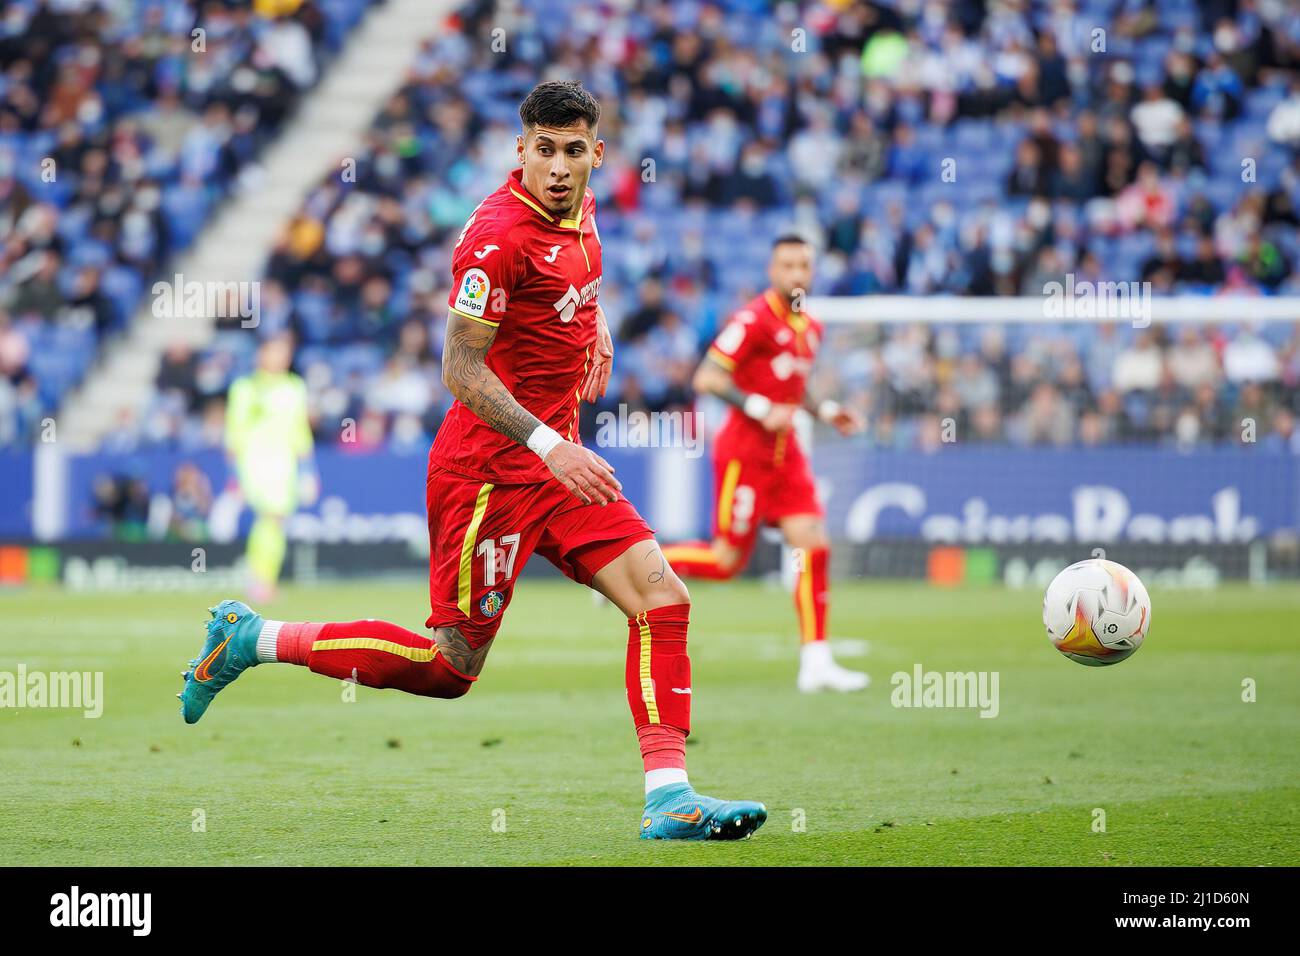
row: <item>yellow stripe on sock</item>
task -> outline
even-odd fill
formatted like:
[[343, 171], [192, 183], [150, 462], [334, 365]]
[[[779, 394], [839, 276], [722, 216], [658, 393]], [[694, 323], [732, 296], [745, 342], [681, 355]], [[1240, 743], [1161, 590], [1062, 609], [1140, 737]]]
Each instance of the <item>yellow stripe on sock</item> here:
[[731, 529], [733, 499], [740, 475], [741, 463], [739, 459], [733, 459], [728, 463], [724, 476], [718, 504], [719, 511], [718, 520], [718, 527], [721, 532], [727, 532]]
[[639, 674], [643, 701], [646, 706], [649, 723], [658, 725], [660, 721], [651, 673], [651, 657], [652, 639], [647, 612], [642, 612], [637, 615], [640, 637], [640, 663]]
[[[799, 584], [797, 602], [799, 612], [803, 644], [816, 640], [814, 609], [813, 611], [813, 595], [811, 562], [805, 566], [802, 572]], [[805, 561], [808, 561], [808, 556], [805, 552]]]
[[348, 650], [359, 649], [377, 650], [403, 657], [414, 662], [426, 663], [432, 660], [437, 653], [436, 646], [425, 648], [411, 647], [393, 642], [375, 638], [355, 637], [349, 638], [318, 640], [312, 644], [312, 651]]
[[470, 605], [472, 589], [472, 568], [474, 549], [478, 531], [485, 514], [489, 495], [494, 486], [490, 483], [484, 483], [479, 490], [471, 520], [467, 528], [461, 550], [458, 581], [458, 608], [468, 618], [470, 614]]

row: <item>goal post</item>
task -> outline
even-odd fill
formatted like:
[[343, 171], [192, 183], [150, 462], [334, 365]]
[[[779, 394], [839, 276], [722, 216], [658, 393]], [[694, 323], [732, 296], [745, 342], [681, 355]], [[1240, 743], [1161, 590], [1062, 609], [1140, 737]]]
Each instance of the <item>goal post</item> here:
[[1059, 294], [1050, 289], [1041, 296], [987, 297], [875, 295], [841, 297], [825, 296], [808, 297], [805, 309], [826, 324], [882, 323], [907, 322], [997, 324], [1071, 321], [1102, 323], [1125, 321], [1144, 322], [1144, 316], [1125, 314], [1125, 302], [1130, 312], [1149, 304], [1149, 323], [1218, 323], [1289, 322], [1300, 321], [1300, 296], [1153, 296], [1131, 288], [1142, 283], [1095, 283], [1093, 292], [1085, 294], [1083, 283], [1062, 282]]

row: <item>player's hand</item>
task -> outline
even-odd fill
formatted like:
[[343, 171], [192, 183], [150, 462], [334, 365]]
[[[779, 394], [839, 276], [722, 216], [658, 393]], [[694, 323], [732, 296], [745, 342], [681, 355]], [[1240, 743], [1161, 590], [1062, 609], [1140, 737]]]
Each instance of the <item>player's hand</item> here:
[[613, 467], [601, 457], [583, 446], [563, 440], [545, 457], [545, 464], [568, 491], [585, 504], [596, 503], [603, 505], [617, 500], [622, 486], [615, 476]]
[[612, 369], [613, 343], [602, 308], [597, 303], [597, 335], [592, 362], [582, 386], [581, 392], [584, 400], [590, 404], [605, 396]]
[[774, 404], [762, 421], [763, 428], [770, 432], [777, 432], [787, 430], [793, 426], [794, 417], [800, 406], [792, 404]]
[[303, 469], [300, 474], [298, 480], [299, 498], [302, 504], [308, 507], [314, 506], [318, 502], [320, 491], [320, 481], [317, 472], [313, 469]]
[[857, 410], [850, 407], [841, 406], [834, 416], [830, 418], [829, 422], [842, 436], [850, 436], [865, 430], [865, 419]]

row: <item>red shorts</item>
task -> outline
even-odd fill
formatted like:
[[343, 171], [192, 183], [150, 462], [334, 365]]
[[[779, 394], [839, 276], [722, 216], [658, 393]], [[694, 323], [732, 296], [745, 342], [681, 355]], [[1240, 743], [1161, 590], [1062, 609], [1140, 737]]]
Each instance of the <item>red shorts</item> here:
[[637, 542], [654, 537], [654, 532], [624, 496], [606, 506], [582, 504], [557, 481], [494, 485], [431, 465], [427, 477], [427, 506], [430, 541], [430, 614], [425, 627], [457, 627], [472, 647], [479, 647], [495, 636], [510, 601], [517, 577], [534, 552], [541, 554], [571, 579], [588, 586], [597, 572]]
[[788, 516], [799, 514], [823, 515], [809, 461], [792, 435], [779, 438], [774, 451], [757, 450], [746, 444], [728, 441], [727, 433], [721, 433], [714, 449], [714, 500], [713, 533], [744, 553], [753, 547], [759, 528], [765, 525], [775, 525]]

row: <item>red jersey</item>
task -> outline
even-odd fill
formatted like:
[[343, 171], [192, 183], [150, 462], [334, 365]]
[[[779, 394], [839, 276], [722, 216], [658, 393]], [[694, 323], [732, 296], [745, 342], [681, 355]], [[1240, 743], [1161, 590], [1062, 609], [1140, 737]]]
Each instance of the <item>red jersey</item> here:
[[[522, 406], [568, 440], [578, 442], [579, 389], [586, 372], [597, 333], [596, 303], [602, 271], [600, 243], [594, 220], [595, 198], [588, 188], [577, 220], [556, 218], [522, 186], [522, 169], [513, 170], [502, 187], [485, 199], [470, 216], [453, 252], [453, 283], [447, 306], [455, 314], [499, 329], [485, 362]], [[457, 400], [448, 412], [430, 449], [429, 463], [484, 482], [509, 484], [548, 481], [552, 473], [533, 452], [497, 431]]]
[[[743, 391], [765, 396], [774, 403], [801, 405], [823, 331], [822, 324], [806, 312], [793, 312], [782, 296], [770, 289], [752, 300], [734, 314], [719, 333], [708, 351], [710, 357], [731, 371], [737, 387]], [[758, 457], [780, 459], [790, 434], [766, 431], [761, 424], [733, 406], [718, 437]]]

